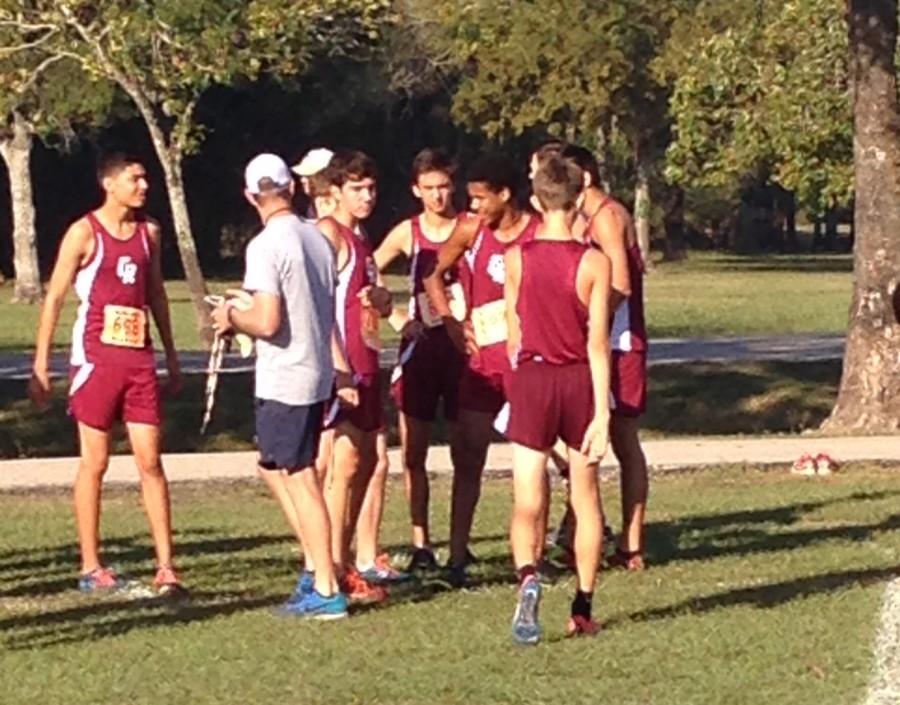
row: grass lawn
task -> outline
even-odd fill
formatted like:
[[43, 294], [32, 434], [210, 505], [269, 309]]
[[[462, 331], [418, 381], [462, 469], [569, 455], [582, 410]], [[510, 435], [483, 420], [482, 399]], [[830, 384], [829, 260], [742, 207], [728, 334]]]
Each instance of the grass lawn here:
[[[660, 477], [654, 482], [648, 538], [649, 570], [642, 574], [605, 573], [595, 596], [595, 611], [608, 628], [593, 640], [568, 641], [561, 638], [574, 583], [566, 576], [546, 589], [542, 612], [545, 641], [535, 648], [514, 647], [508, 634], [515, 593], [506, 539], [510, 489], [508, 480], [487, 481], [476, 523], [474, 549], [482, 561], [473, 570], [473, 590], [452, 593], [434, 576], [395, 591], [388, 607], [358, 612], [342, 623], [312, 624], [281, 620], [270, 613], [292, 587], [297, 553], [276, 507], [258, 484], [176, 485], [174, 499], [181, 567], [194, 592], [190, 603], [177, 609], [154, 603], [81, 598], [73, 589], [76, 559], [68, 493], [0, 494], [0, 662], [6, 702], [248, 705], [516, 703], [656, 705], [842, 705], [861, 700], [873, 664], [871, 649], [884, 582], [896, 575], [900, 546], [899, 488], [894, 474], [871, 466], [855, 466], [824, 482], [753, 470], [721, 469]], [[149, 544], [136, 490], [110, 491], [104, 518], [106, 558], [131, 577], [150, 580]], [[400, 484], [392, 483], [382, 539], [391, 551], [404, 550], [407, 531]], [[440, 479], [432, 490], [435, 535], [446, 537], [449, 483]], [[604, 482], [609, 508], [618, 505], [613, 486]]]
[[[644, 421], [645, 437], [700, 435], [787, 433], [817, 427], [832, 408], [842, 367], [840, 361], [812, 362], [705, 363], [650, 367], [649, 411]], [[190, 374], [183, 396], [166, 404], [165, 446], [169, 452], [250, 449], [254, 431], [251, 374], [221, 374], [215, 414], [207, 436], [198, 435], [204, 400], [205, 377]], [[0, 458], [69, 455], [77, 454], [74, 426], [66, 416], [65, 385], [57, 381], [55, 398], [49, 412], [40, 413], [27, 401], [25, 381], [0, 381]], [[394, 404], [386, 400], [391, 444], [398, 445]], [[435, 441], [446, 442], [448, 430], [439, 421], [434, 430]], [[118, 442], [116, 451], [127, 451], [124, 440]], [[384, 373], [386, 388], [388, 373]]]
[[[846, 329], [852, 282], [852, 261], [850, 256], [832, 255], [764, 256], [751, 257], [693, 252], [686, 262], [658, 265], [646, 280], [646, 303], [651, 337], [707, 337], [721, 335], [749, 335], [807, 333], [841, 333]], [[7, 282], [0, 290], [0, 319], [4, 324], [0, 336], [0, 351], [32, 349], [39, 308], [7, 304], [12, 295], [12, 282]], [[199, 349], [191, 304], [184, 282], [176, 281], [168, 285], [172, 308], [175, 339], [181, 349]], [[75, 313], [74, 295], [64, 309], [56, 341], [61, 347], [68, 344]], [[387, 282], [401, 304], [405, 305], [409, 290], [406, 277], [388, 274]], [[214, 292], [223, 292], [237, 282], [209, 281], [209, 289]], [[386, 324], [382, 329], [385, 342], [396, 342], [396, 335]]]

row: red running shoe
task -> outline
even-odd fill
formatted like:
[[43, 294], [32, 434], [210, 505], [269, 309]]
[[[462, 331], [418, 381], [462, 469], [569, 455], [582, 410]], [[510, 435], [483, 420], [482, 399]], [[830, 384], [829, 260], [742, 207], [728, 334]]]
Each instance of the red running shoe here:
[[566, 631], [566, 637], [570, 638], [580, 636], [595, 636], [601, 629], [601, 625], [592, 619], [579, 616], [570, 617]]
[[366, 580], [355, 568], [348, 568], [344, 575], [339, 582], [341, 590], [347, 597], [348, 601], [352, 604], [377, 604], [385, 602], [388, 598], [388, 592], [383, 586], [375, 585]]

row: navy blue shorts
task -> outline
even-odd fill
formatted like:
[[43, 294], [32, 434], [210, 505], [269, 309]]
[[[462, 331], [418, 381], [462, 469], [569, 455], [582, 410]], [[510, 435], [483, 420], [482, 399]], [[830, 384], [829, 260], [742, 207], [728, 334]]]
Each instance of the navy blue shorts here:
[[255, 403], [256, 431], [256, 440], [259, 452], [259, 466], [266, 470], [285, 470], [293, 472], [312, 467], [317, 453], [324, 412], [325, 402], [320, 402], [309, 405], [289, 405], [277, 401], [256, 398]]

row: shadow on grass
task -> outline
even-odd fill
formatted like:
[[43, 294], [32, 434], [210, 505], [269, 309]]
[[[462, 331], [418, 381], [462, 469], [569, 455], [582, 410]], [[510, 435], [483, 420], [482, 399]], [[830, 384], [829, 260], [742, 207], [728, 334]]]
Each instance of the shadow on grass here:
[[770, 361], [749, 363], [696, 363], [688, 365], [663, 365], [651, 367], [648, 397], [648, 411], [642, 422], [643, 429], [659, 434], [712, 435], [784, 433], [819, 427], [833, 406], [841, 371], [841, 361], [790, 362]]
[[[837, 391], [841, 367], [840, 361], [816, 362], [701, 363], [655, 366], [650, 369], [649, 403], [643, 426], [653, 434], [704, 435], [783, 433], [817, 427], [830, 411]], [[199, 426], [203, 411], [205, 379], [201, 376], [188, 376], [181, 398], [168, 401], [165, 406], [164, 445], [166, 452], [197, 452], [252, 449], [254, 432], [252, 375], [246, 374], [221, 375], [217, 402], [209, 434], [200, 437]], [[56, 384], [57, 395], [48, 411], [39, 413], [27, 402], [25, 382], [0, 381], [0, 458], [65, 456], [78, 454], [75, 426], [66, 414], [65, 386]], [[388, 399], [387, 371], [383, 383], [389, 445], [399, 445], [396, 408]], [[439, 418], [431, 430], [434, 443], [446, 443], [449, 439], [449, 427]], [[129, 448], [123, 432], [114, 433], [114, 453], [127, 453]]]
[[[143, 599], [79, 597], [81, 604], [0, 619], [0, 632], [6, 635], [6, 647], [13, 650], [28, 650], [70, 643], [90, 642], [125, 634], [135, 630], [201, 622], [241, 612], [272, 608], [284, 602], [287, 594], [261, 594], [255, 590], [238, 591], [193, 592], [189, 600], [175, 604], [160, 598]], [[354, 606], [350, 612], [357, 615], [402, 605], [426, 602], [443, 593], [455, 591], [439, 570], [394, 587], [388, 604], [383, 606]], [[466, 589], [481, 589], [501, 585], [512, 585], [516, 581], [508, 556], [498, 555], [479, 562]], [[246, 558], [240, 559], [236, 573], [245, 574], [253, 567]], [[284, 564], [280, 559], [263, 559], [266, 564]], [[71, 590], [71, 578], [65, 582]]]
[[[187, 559], [190, 571], [215, 571], [215, 584], [225, 586], [225, 591], [196, 592], [187, 603], [175, 605], [159, 600], [99, 600], [74, 596], [69, 560], [75, 557], [74, 545], [58, 545], [30, 551], [8, 551], [0, 556], [0, 574], [50, 561], [67, 575], [43, 577], [40, 583], [18, 581], [0, 594], [5, 599], [36, 597], [38, 608], [29, 605], [27, 614], [14, 614], [0, 621], [9, 649], [34, 649], [64, 643], [90, 642], [142, 629], [201, 622], [219, 617], [276, 606], [286, 598], [287, 569], [294, 562], [293, 556], [247, 555], [254, 549], [293, 542], [289, 535], [271, 534], [216, 538], [214, 528], [200, 530], [201, 538], [180, 541], [180, 554]], [[900, 495], [899, 490], [874, 492], [859, 491], [832, 498], [764, 508], [687, 516], [677, 521], [652, 523], [648, 528], [648, 560], [653, 567], [676, 561], [693, 561], [806, 549], [827, 541], [867, 542], [877, 533], [900, 529], [900, 513], [876, 523], [792, 529], [809, 514], [835, 504], [886, 500]], [[899, 573], [898, 569], [873, 569], [826, 573], [822, 575], [694, 597], [669, 606], [614, 616], [610, 624], [671, 618], [730, 606], [751, 605], [765, 609], [814, 594], [881, 581]], [[355, 614], [425, 602], [456, 589], [448, 582], [446, 573], [439, 570], [422, 574], [419, 579], [393, 587], [390, 601], [385, 607], [353, 609]], [[471, 567], [467, 589], [475, 590], [514, 585], [516, 580], [509, 555], [504, 551], [490, 554]], [[150, 550], [133, 535], [107, 541], [107, 550], [115, 560], [144, 562]], [[45, 599], [66, 591], [73, 596], [59, 605]], [[476, 542], [496, 541], [506, 535], [477, 536]], [[286, 590], [275, 595], [269, 589], [273, 584]], [[569, 580], [570, 574], [562, 571], [555, 580]], [[246, 576], [254, 576], [254, 586], [246, 586]]]
[[660, 620], [700, 614], [723, 608], [745, 606], [767, 609], [810, 596], [841, 590], [851, 587], [862, 587], [883, 582], [900, 576], [900, 567], [839, 571], [758, 586], [729, 590], [701, 597], [691, 598], [666, 607], [650, 609], [622, 615], [614, 615], [604, 622], [610, 627], [631, 622]]
[[[10, 587], [0, 588], [0, 598], [31, 596], [44, 597], [69, 591], [73, 587], [79, 558], [78, 547], [74, 543], [51, 547], [8, 552], [0, 558], [0, 576], [4, 582], [16, 580], [17, 584]], [[289, 544], [295, 539], [290, 535], [259, 534], [251, 536], [229, 537], [220, 535], [216, 538], [193, 540], [179, 540], [176, 535], [176, 550], [178, 558], [186, 562], [199, 558], [224, 555], [229, 556], [277, 544]], [[132, 569], [152, 559], [152, 549], [145, 535], [110, 538], [103, 542], [103, 556], [105, 564]], [[41, 577], [36, 580], [27, 580], [36, 575]]]

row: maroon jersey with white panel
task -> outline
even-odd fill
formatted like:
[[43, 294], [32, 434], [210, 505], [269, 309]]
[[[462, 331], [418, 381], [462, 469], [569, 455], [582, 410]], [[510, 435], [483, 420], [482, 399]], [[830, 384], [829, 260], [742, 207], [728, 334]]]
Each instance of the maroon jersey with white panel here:
[[92, 213], [86, 217], [93, 229], [94, 247], [90, 260], [77, 272], [74, 287], [80, 302], [72, 337], [71, 364], [77, 366], [88, 364], [115, 365], [126, 367], [155, 367], [148, 325], [148, 290], [151, 262], [149, 238], [146, 221], [140, 220], [136, 223], [135, 231], [127, 240], [112, 236]]
[[470, 315], [478, 352], [470, 357], [470, 366], [472, 370], [484, 375], [505, 374], [510, 368], [506, 347], [508, 335], [506, 320], [506, 307], [504, 295], [505, 275], [505, 251], [513, 245], [522, 245], [532, 240], [541, 221], [537, 215], [531, 215], [522, 231], [513, 241], [505, 242], [499, 240], [493, 230], [485, 226], [481, 227], [474, 243], [465, 256], [468, 265]]

